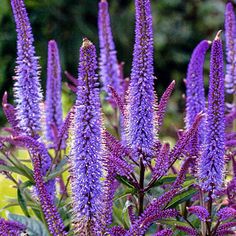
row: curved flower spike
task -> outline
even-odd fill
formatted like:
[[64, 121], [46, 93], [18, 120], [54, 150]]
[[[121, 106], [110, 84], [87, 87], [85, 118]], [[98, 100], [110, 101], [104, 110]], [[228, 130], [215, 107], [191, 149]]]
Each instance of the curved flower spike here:
[[[186, 128], [189, 129], [193, 123], [195, 118], [198, 113], [202, 111], [204, 112], [205, 110], [204, 81], [203, 74], [204, 67], [205, 55], [211, 43], [210, 41], [204, 40], [197, 45], [197, 46], [194, 50], [190, 60], [190, 62], [188, 66], [188, 70], [186, 80], [186, 116], [185, 120], [186, 124]], [[204, 126], [203, 121], [199, 127], [198, 135], [198, 144], [202, 144], [204, 140]]]
[[210, 70], [209, 92], [208, 97], [207, 126], [206, 124], [206, 136], [205, 149], [201, 157], [200, 165], [199, 170], [199, 176], [201, 180], [201, 186], [205, 191], [220, 190], [221, 186], [223, 182], [224, 170], [225, 139], [225, 123], [224, 106], [225, 108], [224, 99], [224, 71], [223, 52], [222, 43], [219, 36], [220, 32], [218, 32], [213, 42], [211, 51]]
[[219, 220], [224, 221], [229, 219], [230, 218], [235, 218], [236, 216], [236, 210], [234, 208], [228, 207], [227, 207], [220, 209], [217, 213], [217, 218], [218, 216]]
[[18, 236], [26, 230], [26, 226], [20, 223], [13, 221], [8, 221], [4, 219], [0, 218], [0, 235], [4, 236], [9, 235], [14, 236]]
[[16, 25], [17, 37], [17, 63], [14, 90], [14, 94], [16, 105], [16, 114], [20, 129], [26, 134], [34, 136], [37, 132], [41, 130], [41, 113], [40, 104], [42, 100], [41, 86], [39, 80], [39, 66], [38, 59], [35, 55], [35, 49], [33, 45], [33, 41], [34, 41], [30, 24], [23, 0], [11, 0], [11, 4], [13, 12]]
[[194, 214], [202, 221], [207, 221], [205, 220], [209, 217], [209, 213], [208, 211], [205, 207], [199, 206], [192, 206], [188, 208], [187, 207], [188, 212], [192, 214]]

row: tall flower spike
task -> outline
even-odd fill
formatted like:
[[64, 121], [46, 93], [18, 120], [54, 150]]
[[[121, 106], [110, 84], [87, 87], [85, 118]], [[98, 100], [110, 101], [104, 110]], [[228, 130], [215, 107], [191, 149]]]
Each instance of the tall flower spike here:
[[224, 175], [225, 134], [224, 97], [224, 71], [222, 43], [220, 39], [220, 30], [216, 36], [213, 42], [211, 51], [210, 70], [209, 90], [208, 99], [207, 123], [206, 128], [206, 134], [205, 149], [201, 157], [200, 165], [199, 174], [201, 181], [201, 186], [203, 190], [210, 191], [214, 189], [219, 190], [222, 184]]
[[133, 59], [131, 77], [129, 89], [128, 106], [128, 140], [133, 149], [137, 152], [135, 156], [143, 154], [148, 160], [153, 155], [154, 135], [155, 124], [154, 123], [154, 103], [155, 99], [154, 90], [154, 84], [153, 53], [153, 36], [152, 21], [150, 0], [135, 0], [136, 14], [136, 19], [135, 42], [133, 55]]
[[42, 100], [41, 86], [39, 80], [39, 66], [38, 59], [35, 55], [35, 49], [33, 45], [33, 41], [34, 41], [30, 24], [26, 10], [23, 0], [11, 0], [11, 4], [15, 20], [16, 25], [17, 37], [17, 63], [14, 89], [14, 93], [16, 104], [16, 113], [20, 128], [28, 135], [35, 135], [41, 128], [40, 120], [41, 118], [41, 113], [40, 104]]
[[97, 67], [96, 56], [96, 51], [95, 47], [88, 39], [84, 39], [80, 52], [79, 75], [78, 79], [79, 83], [75, 108], [74, 129], [70, 158], [71, 159], [72, 191], [72, 195], [74, 218], [74, 227], [76, 232], [82, 235], [94, 235], [95, 224], [97, 223], [96, 214], [101, 211], [101, 184], [100, 179], [102, 175], [101, 157], [102, 141], [102, 134], [101, 107], [99, 93], [99, 87], [97, 75], [94, 73]]
[[59, 130], [62, 124], [62, 114], [61, 91], [61, 69], [60, 62], [59, 53], [56, 41], [52, 40], [48, 42], [48, 51], [47, 80], [46, 103], [46, 110], [45, 108], [46, 116], [46, 137], [49, 142], [54, 142], [55, 140], [54, 134], [52, 128], [53, 125], [59, 132]]
[[[186, 128], [189, 129], [193, 123], [195, 118], [198, 113], [205, 110], [204, 84], [203, 71], [204, 67], [205, 55], [211, 43], [210, 41], [204, 40], [197, 45], [197, 46], [194, 50], [189, 63], [188, 68], [186, 82], [186, 118], [185, 120], [186, 124]], [[198, 136], [198, 140], [199, 144], [202, 144], [204, 139], [204, 126], [203, 122], [202, 122], [199, 127]]]
[[[124, 92], [122, 88], [122, 81], [120, 81], [119, 69], [119, 65], [117, 59], [114, 41], [113, 40], [112, 32], [110, 22], [110, 18], [108, 8], [108, 2], [105, 0], [101, 0], [99, 3], [98, 25], [99, 33], [100, 55], [100, 70], [101, 78], [103, 82], [105, 91], [109, 95], [109, 99], [112, 99], [112, 95], [109, 86], [112, 86], [119, 95], [124, 95]], [[111, 103], [114, 104], [116, 103]]]
[[225, 16], [225, 29], [226, 49], [226, 58], [227, 62], [226, 67], [225, 84], [226, 90], [227, 93], [231, 94], [235, 93], [236, 87], [236, 45], [235, 41], [236, 33], [236, 20], [234, 11], [233, 6], [231, 2], [226, 3]]

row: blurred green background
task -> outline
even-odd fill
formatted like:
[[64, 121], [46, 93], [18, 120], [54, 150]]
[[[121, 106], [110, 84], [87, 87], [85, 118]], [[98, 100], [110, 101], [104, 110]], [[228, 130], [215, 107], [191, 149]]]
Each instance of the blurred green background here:
[[[176, 116], [176, 112], [183, 113], [184, 109], [184, 102], [180, 94], [184, 92], [184, 86], [183, 79], [185, 76], [189, 59], [192, 51], [198, 42], [203, 39], [212, 39], [217, 31], [223, 28], [224, 14], [224, 8], [226, 1], [220, 0], [152, 0], [152, 8], [154, 19], [155, 41], [155, 73], [158, 78], [156, 85], [157, 92], [160, 97], [165, 87], [174, 79], [178, 82], [176, 88], [170, 107], [170, 114], [174, 114], [169, 118], [174, 119], [177, 126], [181, 126], [182, 117]], [[37, 54], [41, 58], [40, 63], [42, 67], [42, 78], [43, 88], [45, 88], [46, 70], [47, 40], [55, 39], [59, 45], [61, 56], [62, 68], [67, 70], [76, 76], [79, 53], [79, 48], [82, 41], [82, 37], [86, 36], [96, 44], [98, 49], [97, 22], [98, 1], [92, 0], [25, 0], [26, 5], [28, 10], [35, 38], [35, 43]], [[118, 53], [119, 60], [125, 62], [125, 75], [129, 77], [134, 39], [134, 0], [108, 0], [110, 4], [110, 11], [114, 37]], [[16, 38], [15, 27], [11, 11], [9, 0], [0, 0], [0, 97], [2, 97], [4, 91], [8, 91], [12, 99], [12, 90], [16, 51]], [[1, 110], [0, 119], [0, 124], [6, 122]], [[208, 71], [206, 62], [206, 76]]]

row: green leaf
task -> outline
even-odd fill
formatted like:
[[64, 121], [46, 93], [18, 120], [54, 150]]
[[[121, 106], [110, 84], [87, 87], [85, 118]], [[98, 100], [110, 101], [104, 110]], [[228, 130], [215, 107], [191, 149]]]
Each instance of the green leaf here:
[[32, 218], [24, 217], [26, 216], [17, 215], [9, 213], [8, 214], [8, 219], [11, 220], [19, 222], [23, 224], [27, 227], [27, 232], [29, 236], [49, 236], [49, 234], [45, 226], [39, 221]]
[[192, 198], [192, 196], [196, 194], [197, 192], [197, 190], [193, 188], [191, 188], [186, 191], [181, 192], [181, 193], [174, 197], [170, 203], [168, 204], [166, 208], [173, 208], [182, 203]]
[[[176, 179], [177, 175], [167, 175], [169, 176], [165, 176], [160, 179], [154, 183], [156, 184], [152, 185], [155, 187], [160, 186], [165, 184], [169, 184], [173, 183]], [[191, 175], [187, 175], [186, 178], [186, 182], [194, 179]]]
[[114, 201], [116, 201], [122, 198], [127, 196], [128, 195], [132, 194], [132, 195], [136, 193], [137, 191], [137, 190], [133, 188], [129, 188], [127, 189], [123, 192], [114, 198]]
[[17, 190], [17, 194], [18, 202], [22, 210], [27, 217], [30, 217], [27, 207], [27, 205], [21, 190], [18, 188]]
[[128, 181], [126, 177], [121, 176], [117, 176], [116, 178], [117, 180], [130, 188], [134, 189], [134, 186]]

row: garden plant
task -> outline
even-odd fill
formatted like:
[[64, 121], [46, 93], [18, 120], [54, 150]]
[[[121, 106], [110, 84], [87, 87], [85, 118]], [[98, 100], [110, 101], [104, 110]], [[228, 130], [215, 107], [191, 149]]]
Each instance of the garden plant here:
[[[110, 23], [108, 0], [101, 0], [98, 4], [98, 23], [99, 53], [88, 38], [83, 38], [79, 54], [78, 76], [65, 72], [70, 92], [75, 94], [76, 100], [65, 117], [63, 117], [62, 88], [62, 73], [59, 50], [56, 40], [48, 41], [47, 75], [46, 94], [44, 98], [41, 87], [39, 58], [35, 54], [34, 39], [24, 0], [11, 0], [10, 2], [15, 22], [17, 35], [17, 54], [14, 81], [14, 104], [9, 104], [7, 91], [2, 98], [2, 108], [9, 123], [2, 130], [0, 138], [0, 174], [12, 182], [12, 186], [17, 189], [15, 199], [11, 199], [3, 210], [7, 211], [6, 218], [0, 218], [0, 235], [61, 236], [65, 235], [98, 236], [106, 235], [115, 236], [141, 236], [145, 235], [166, 236], [176, 235], [203, 236], [215, 236], [236, 235], [236, 50], [236, 20], [232, 2], [227, 2], [225, 9], [225, 28], [216, 32], [215, 38], [210, 40], [204, 39], [197, 45], [192, 54], [186, 74], [185, 84], [186, 88], [185, 98], [186, 104], [185, 127], [177, 132], [178, 138], [174, 144], [161, 140], [162, 127], [168, 107], [168, 102], [175, 87], [175, 81], [171, 82], [159, 99], [156, 94], [154, 83], [158, 85], [154, 72], [153, 23], [150, 0], [135, 0], [135, 38], [131, 72], [129, 78], [125, 78], [123, 71], [124, 63], [118, 61]], [[207, 52], [210, 56], [208, 88], [204, 88], [204, 65]], [[6, 210], [12, 206], [20, 206], [22, 214], [13, 214]]]

